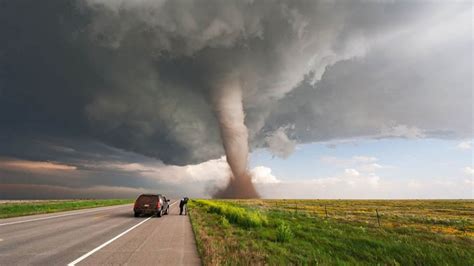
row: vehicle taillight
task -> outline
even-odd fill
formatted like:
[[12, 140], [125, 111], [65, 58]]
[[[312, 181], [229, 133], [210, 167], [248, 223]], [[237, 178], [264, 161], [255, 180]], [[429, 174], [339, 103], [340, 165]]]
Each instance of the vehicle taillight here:
[[158, 201], [157, 204], [157, 209], [160, 209], [161, 207], [160, 201]]

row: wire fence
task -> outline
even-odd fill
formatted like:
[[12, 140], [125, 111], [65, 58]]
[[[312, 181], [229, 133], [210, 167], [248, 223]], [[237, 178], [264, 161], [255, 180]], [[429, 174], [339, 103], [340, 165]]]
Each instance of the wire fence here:
[[286, 212], [290, 215], [304, 215], [317, 219], [327, 219], [338, 220], [344, 222], [352, 222], [361, 223], [381, 228], [386, 227], [409, 227], [424, 228], [433, 231], [443, 231], [447, 232], [452, 231], [456, 233], [474, 235], [474, 214], [473, 201], [448, 201], [444, 202], [438, 201], [378, 201], [320, 200], [234, 200], [232, 201], [237, 204], [259, 209], [263, 211], [273, 211]]

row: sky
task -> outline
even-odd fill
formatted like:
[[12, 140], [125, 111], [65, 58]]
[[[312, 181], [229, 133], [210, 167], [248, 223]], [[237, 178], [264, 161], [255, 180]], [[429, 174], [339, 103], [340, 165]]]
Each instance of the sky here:
[[236, 136], [223, 136], [222, 118], [218, 116], [217, 103], [236, 89], [241, 97], [231, 103], [244, 112], [249, 146], [248, 167], [258, 192], [264, 198], [473, 198], [473, 63], [472, 5], [470, 1], [208, 1], [126, 0], [44, 1], [0, 1], [0, 199], [36, 198], [133, 197], [145, 192], [159, 192], [172, 196], [209, 197], [226, 185], [230, 175], [224, 144]]
[[[331, 198], [335, 199], [346, 198], [407, 198], [412, 199], [429, 198], [473, 198], [472, 139], [464, 141], [429, 139], [397, 139], [378, 140], [355, 140], [338, 143], [318, 143], [299, 145], [294, 153], [286, 159], [281, 159], [263, 150], [255, 151], [251, 157], [251, 166], [263, 173], [260, 182], [265, 182], [272, 185], [263, 190], [265, 196], [279, 198]], [[287, 187], [293, 185], [293, 190]]]

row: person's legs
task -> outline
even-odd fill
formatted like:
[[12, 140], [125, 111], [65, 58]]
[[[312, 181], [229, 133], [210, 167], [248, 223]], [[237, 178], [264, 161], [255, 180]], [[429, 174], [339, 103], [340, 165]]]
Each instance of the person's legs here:
[[180, 215], [182, 215], [183, 211], [183, 206], [184, 205], [180, 204]]

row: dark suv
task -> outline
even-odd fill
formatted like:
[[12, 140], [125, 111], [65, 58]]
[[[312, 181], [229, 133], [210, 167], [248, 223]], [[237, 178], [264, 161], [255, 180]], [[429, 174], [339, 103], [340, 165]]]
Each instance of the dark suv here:
[[158, 218], [165, 214], [167, 215], [169, 210], [169, 199], [166, 199], [166, 197], [160, 194], [141, 194], [136, 200], [134, 206], [134, 216], [137, 217], [143, 214], [151, 215], [156, 214]]

